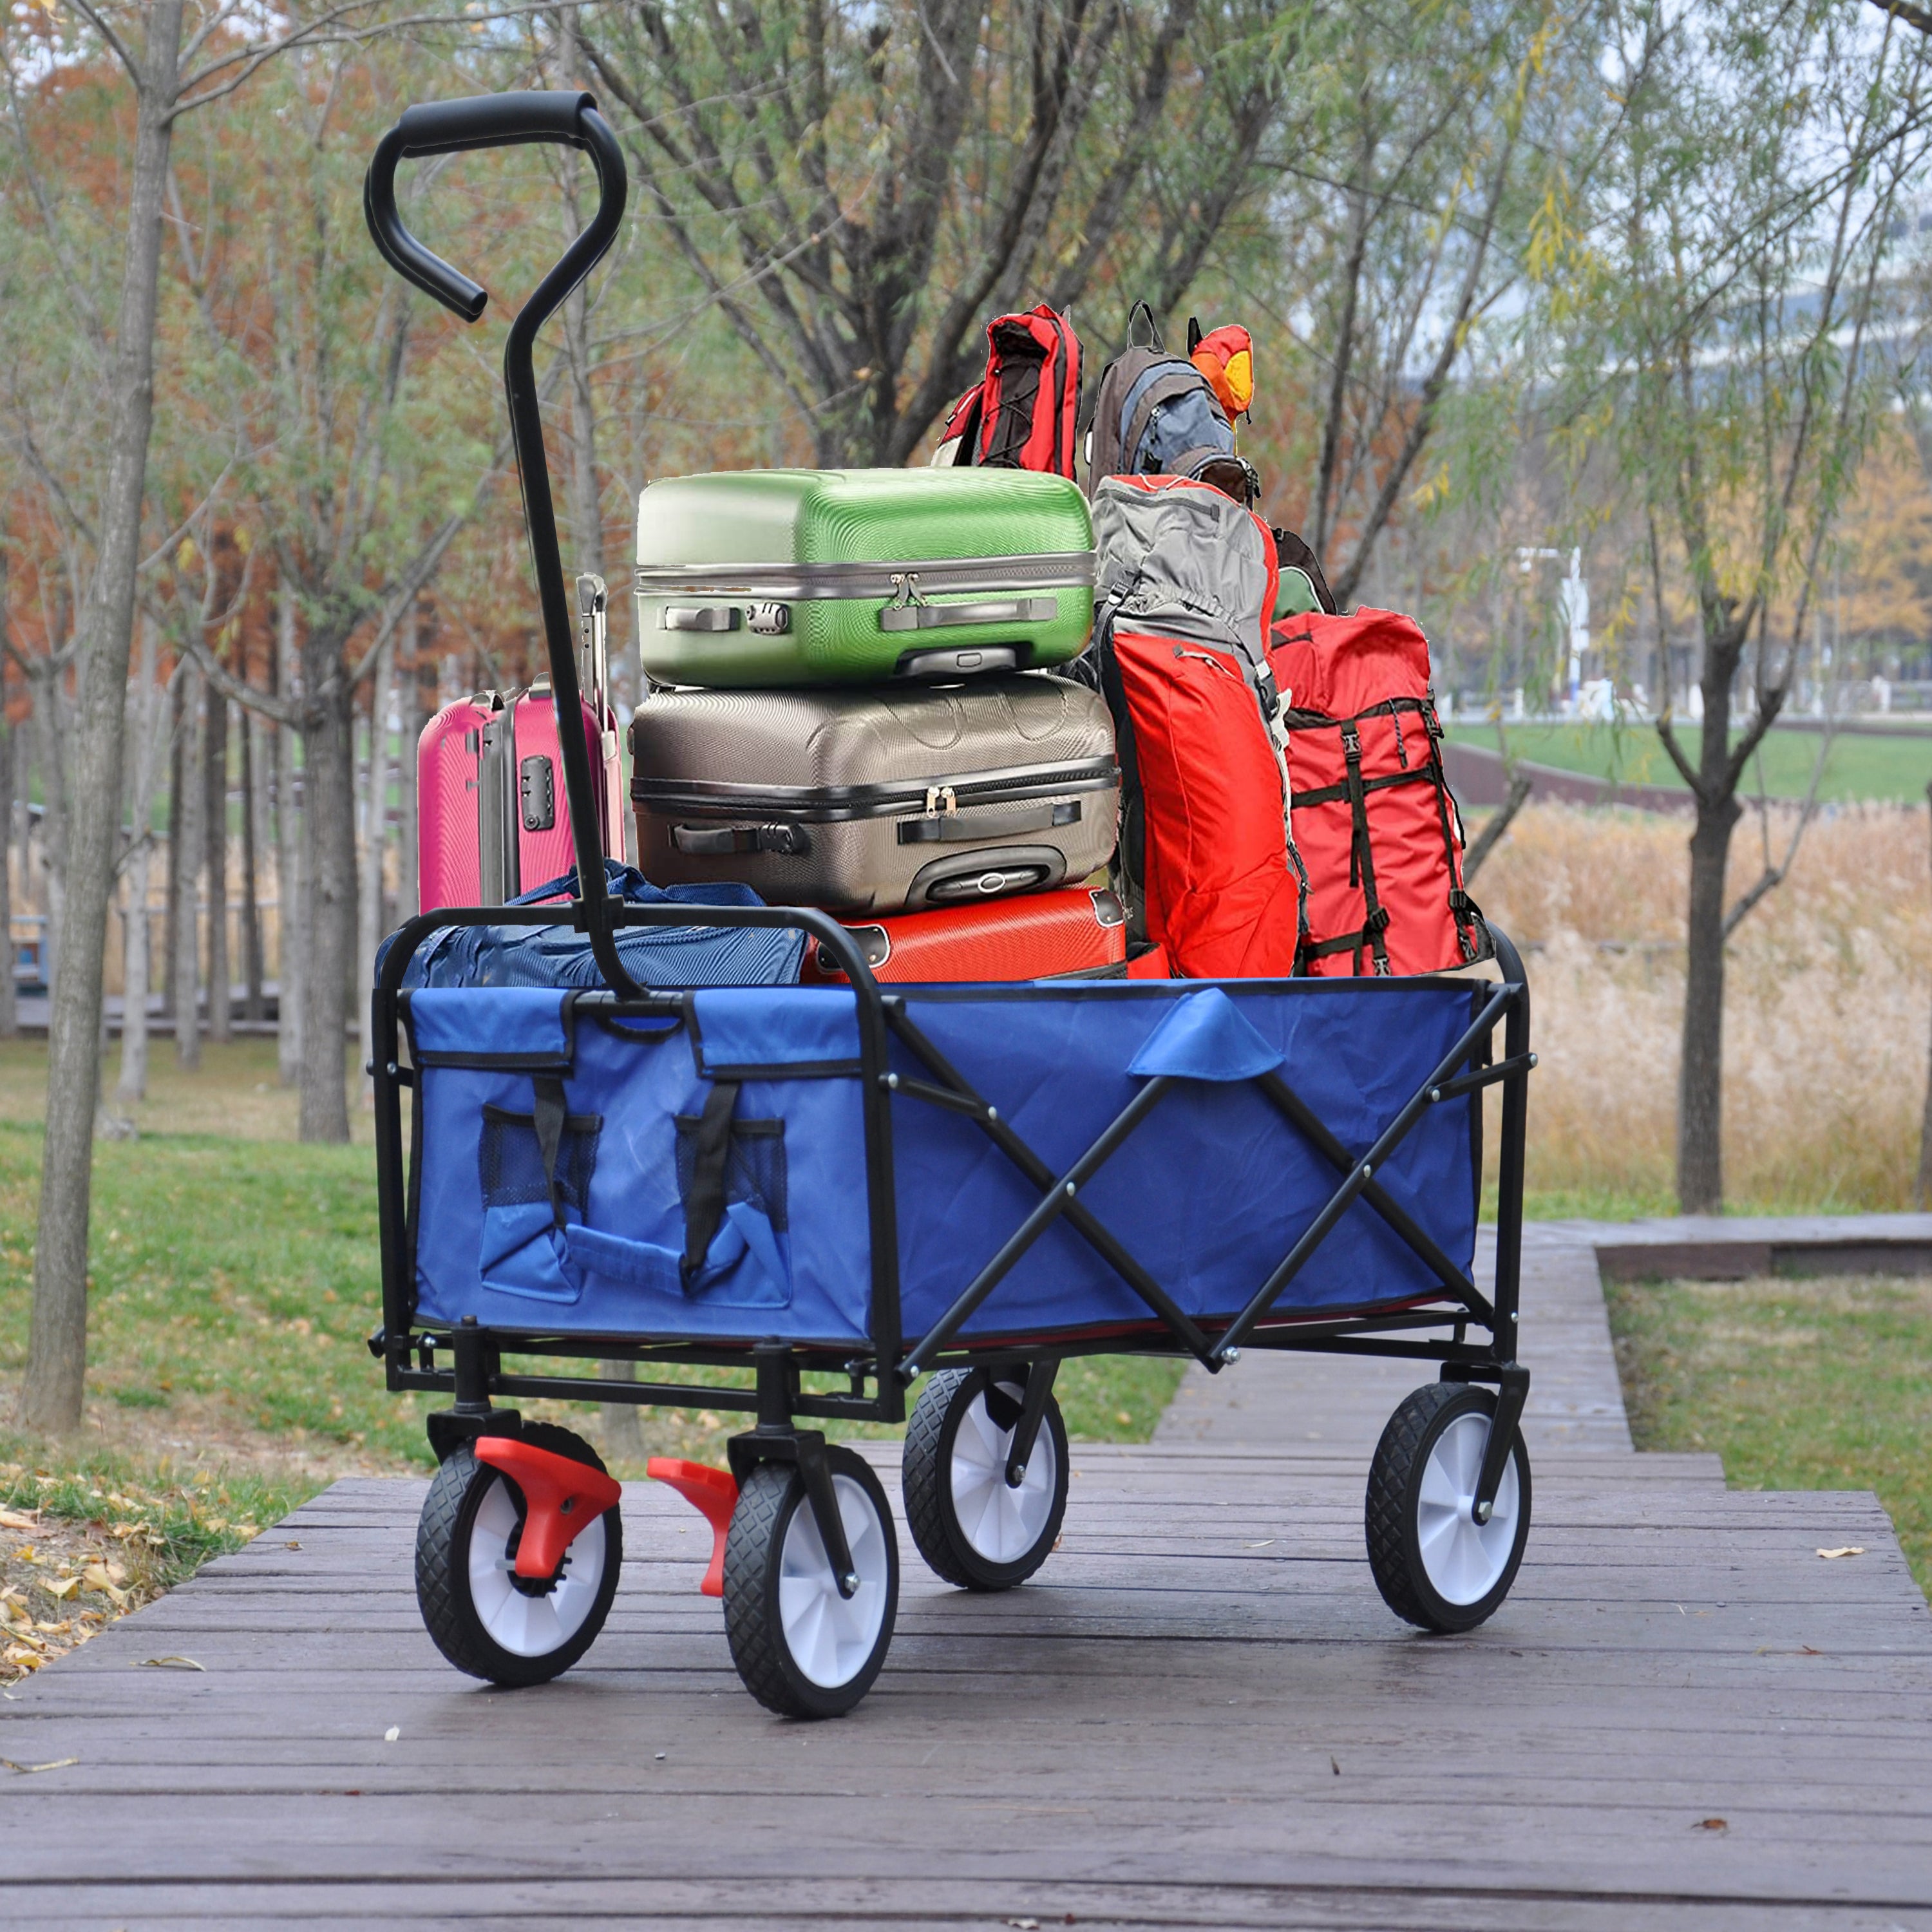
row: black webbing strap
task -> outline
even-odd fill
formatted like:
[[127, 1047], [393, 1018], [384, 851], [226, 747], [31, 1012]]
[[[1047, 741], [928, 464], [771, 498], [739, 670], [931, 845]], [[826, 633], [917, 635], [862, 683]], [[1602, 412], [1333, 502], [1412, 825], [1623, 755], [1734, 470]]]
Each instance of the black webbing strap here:
[[1460, 955], [1465, 964], [1473, 962], [1479, 953], [1474, 933], [1473, 905], [1460, 880], [1456, 830], [1450, 820], [1453, 803], [1448, 791], [1442, 754], [1443, 731], [1432, 702], [1424, 709], [1424, 722], [1429, 734], [1430, 757], [1425, 770], [1434, 784], [1439, 820], [1444, 845], [1445, 861], [1451, 884], [1448, 900], [1456, 932]]
[[563, 1199], [557, 1178], [562, 1144], [568, 1114], [562, 1078], [554, 1076], [533, 1076], [533, 1126], [538, 1143], [556, 1227], [564, 1226]]
[[680, 1274], [686, 1289], [701, 1268], [724, 1216], [732, 1122], [740, 1091], [740, 1082], [720, 1080], [714, 1083], [705, 1101], [697, 1131], [690, 1186], [686, 1202], [686, 1248], [680, 1262]]
[[1347, 776], [1347, 790], [1352, 822], [1350, 884], [1362, 890], [1366, 911], [1365, 922], [1357, 940], [1357, 952], [1364, 943], [1372, 952], [1374, 974], [1386, 976], [1390, 972], [1384, 934], [1390, 916], [1378, 898], [1366, 805], [1366, 788], [1363, 778], [1360, 740], [1354, 720], [1348, 718], [1341, 724], [1341, 736]]
[[[1360, 789], [1364, 794], [1408, 783], [1432, 782], [1432, 773], [1427, 766], [1423, 766], [1361, 779]], [[1353, 795], [1348, 785], [1345, 782], [1294, 793], [1292, 802], [1297, 808], [1352, 800]]]

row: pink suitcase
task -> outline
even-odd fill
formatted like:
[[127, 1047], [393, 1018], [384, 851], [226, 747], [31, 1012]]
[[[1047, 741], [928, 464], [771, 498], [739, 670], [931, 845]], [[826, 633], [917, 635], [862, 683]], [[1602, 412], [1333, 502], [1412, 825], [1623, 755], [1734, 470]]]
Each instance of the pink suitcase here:
[[[418, 759], [419, 910], [501, 904], [571, 869], [574, 861], [555, 710], [548, 679], [522, 692], [489, 691], [460, 698], [437, 712], [421, 734]], [[584, 723], [607, 853], [622, 854], [625, 798], [616, 718], [608, 703], [604, 586], [599, 578], [578, 580], [585, 639]]]

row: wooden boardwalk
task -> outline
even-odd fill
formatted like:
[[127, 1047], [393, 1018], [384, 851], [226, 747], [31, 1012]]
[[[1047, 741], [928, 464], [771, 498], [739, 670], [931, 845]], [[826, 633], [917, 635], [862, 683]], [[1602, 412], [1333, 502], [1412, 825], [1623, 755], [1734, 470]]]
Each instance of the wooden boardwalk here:
[[[1542, 1234], [1532, 1247], [1524, 1352], [1539, 1371], [1530, 1552], [1509, 1604], [1483, 1631], [1446, 1641], [1410, 1633], [1384, 1610], [1367, 1574], [1360, 1516], [1366, 1448], [1389, 1404], [1367, 1364], [1247, 1360], [1226, 1378], [1224, 1407], [1183, 1402], [1147, 1448], [1080, 1448], [1063, 1546], [1032, 1586], [1000, 1598], [944, 1588], [906, 1546], [898, 1634], [878, 1687], [850, 1719], [809, 1727], [770, 1719], [737, 1687], [715, 1604], [695, 1589], [708, 1540], [694, 1515], [656, 1485], [627, 1490], [626, 1578], [609, 1628], [583, 1666], [552, 1687], [506, 1694], [470, 1684], [441, 1664], [420, 1628], [410, 1578], [417, 1483], [350, 1481], [16, 1691], [0, 1710], [0, 1752], [17, 1764], [78, 1762], [0, 1781], [0, 1920], [44, 1931], [230, 1924], [779, 1927], [811, 1924], [1472, 1928], [1932, 1928], [1932, 1623], [1882, 1510], [1869, 1496], [1729, 1492], [1714, 1458], [1636, 1456], [1591, 1349], [1587, 1239]], [[202, 1670], [143, 1667], [176, 1655]]]

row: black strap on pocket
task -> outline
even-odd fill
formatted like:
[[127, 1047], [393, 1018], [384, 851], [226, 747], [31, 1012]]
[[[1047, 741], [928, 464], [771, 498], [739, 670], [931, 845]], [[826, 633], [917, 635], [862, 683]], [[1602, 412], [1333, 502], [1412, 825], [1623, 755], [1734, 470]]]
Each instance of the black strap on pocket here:
[[740, 1082], [722, 1081], [715, 1082], [706, 1097], [698, 1124], [690, 1186], [686, 1204], [686, 1248], [680, 1267], [686, 1289], [702, 1266], [724, 1216], [726, 1202], [727, 1170], [731, 1144], [731, 1124], [740, 1091]]
[[558, 1181], [560, 1158], [568, 1113], [562, 1082], [558, 1076], [538, 1076], [533, 1078], [534, 1092], [532, 1124], [538, 1144], [555, 1224], [559, 1228], [564, 1226], [563, 1197]]

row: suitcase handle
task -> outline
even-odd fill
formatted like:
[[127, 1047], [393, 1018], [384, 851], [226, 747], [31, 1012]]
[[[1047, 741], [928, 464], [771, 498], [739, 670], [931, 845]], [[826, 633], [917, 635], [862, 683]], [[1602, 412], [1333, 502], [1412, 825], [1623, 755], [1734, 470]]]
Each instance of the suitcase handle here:
[[400, 276], [471, 323], [480, 316], [489, 298], [482, 286], [433, 254], [406, 231], [396, 206], [394, 174], [404, 158], [537, 142], [556, 142], [585, 150], [594, 165], [601, 194], [596, 212], [516, 314], [508, 328], [504, 354], [505, 384], [544, 626], [580, 896], [572, 902], [572, 923], [586, 933], [606, 982], [622, 998], [642, 998], [644, 991], [625, 970], [615, 944], [614, 904], [604, 889], [605, 857], [589, 748], [578, 720], [584, 703], [576, 664], [574, 627], [562, 566], [532, 355], [536, 333], [604, 254], [619, 230], [628, 194], [621, 146], [590, 92], [531, 91], [412, 105], [379, 143], [365, 178], [365, 218], [378, 250]]
[[890, 632], [1006, 622], [1041, 623], [1053, 622], [1058, 612], [1058, 599], [1052, 596], [948, 604], [896, 602], [883, 606], [878, 616], [880, 630]]

